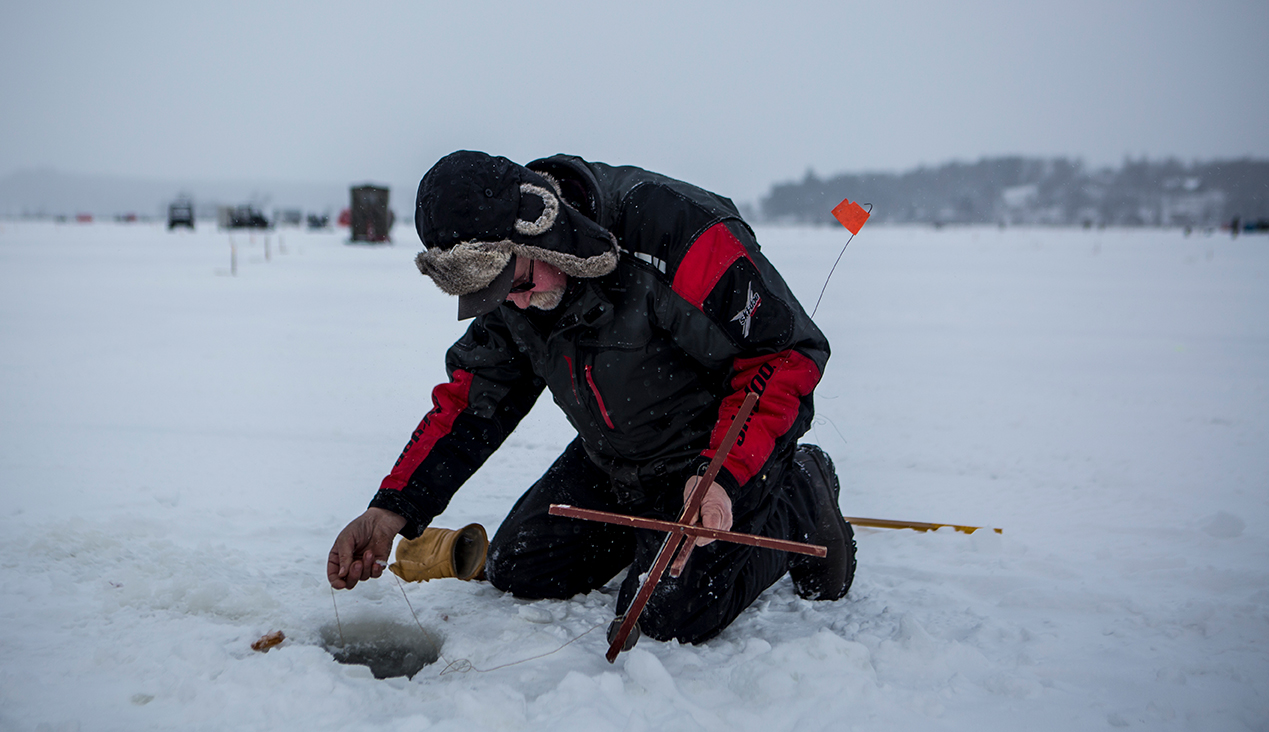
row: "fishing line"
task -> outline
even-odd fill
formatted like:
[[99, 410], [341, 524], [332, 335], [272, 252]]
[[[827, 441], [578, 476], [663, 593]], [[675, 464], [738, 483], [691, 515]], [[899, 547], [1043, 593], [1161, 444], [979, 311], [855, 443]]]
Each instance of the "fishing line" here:
[[[437, 676], [443, 676], [450, 673], [465, 673], [469, 671], [480, 673], [487, 673], [536, 660], [555, 654], [601, 627], [605, 627], [606, 623], [600, 623], [595, 625], [550, 651], [488, 668], [477, 668], [469, 659], [463, 658], [451, 660], [440, 653], [441, 643], [440, 639], [422, 625], [399, 577], [393, 574], [394, 579], [417, 626], [427, 642], [433, 645], [437, 650], [437, 657], [446, 664]], [[332, 601], [342, 646], [344, 640], [333, 586], [331, 590]]]
[[845, 437], [840, 430], [832, 420], [817, 413], [813, 425], [816, 431], [816, 438], [818, 441], [818, 426], [821, 424], [828, 424], [833, 428], [844, 445], [848, 445], [849, 444]]
[[334, 588], [332, 585], [330, 588], [333, 606], [338, 630], [340, 637], [340, 642], [341, 648], [346, 646], [346, 644], [342, 629], [342, 624], [340, 620], [336, 600]]
[[437, 676], [443, 676], [449, 673], [475, 671], [479, 673], [486, 673], [546, 657], [559, 652], [569, 645], [604, 625], [604, 623], [597, 624], [553, 650], [523, 659], [483, 669], [476, 667], [468, 658], [456, 659], [452, 661], [448, 659], [439, 651], [441, 644], [439, 640], [422, 626], [399, 577], [392, 574], [416, 624], [429, 642], [434, 644], [438, 651], [438, 657], [447, 664]]

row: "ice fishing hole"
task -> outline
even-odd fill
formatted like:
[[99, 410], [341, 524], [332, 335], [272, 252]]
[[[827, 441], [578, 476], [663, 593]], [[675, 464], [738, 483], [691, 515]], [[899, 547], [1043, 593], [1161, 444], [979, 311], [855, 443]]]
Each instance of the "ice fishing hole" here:
[[375, 620], [343, 621], [342, 628], [334, 622], [320, 628], [322, 646], [338, 663], [367, 666], [376, 679], [399, 677], [412, 678], [421, 668], [438, 661], [441, 643], [438, 633], [423, 631], [418, 625]]

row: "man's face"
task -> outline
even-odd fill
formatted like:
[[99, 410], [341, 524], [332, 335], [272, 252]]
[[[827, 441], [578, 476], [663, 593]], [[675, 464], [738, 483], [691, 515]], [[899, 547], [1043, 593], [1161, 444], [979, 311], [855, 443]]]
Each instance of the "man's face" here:
[[512, 292], [508, 294], [507, 300], [522, 310], [530, 306], [545, 310], [556, 308], [563, 298], [567, 282], [567, 275], [557, 268], [544, 262], [531, 260], [523, 257], [517, 257]]

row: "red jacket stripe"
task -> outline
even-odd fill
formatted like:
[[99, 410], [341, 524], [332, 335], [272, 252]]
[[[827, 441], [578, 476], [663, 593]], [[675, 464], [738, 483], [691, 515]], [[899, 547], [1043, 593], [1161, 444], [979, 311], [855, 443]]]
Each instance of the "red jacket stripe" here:
[[802, 398], [812, 392], [822, 375], [811, 359], [793, 350], [767, 356], [735, 360], [732, 387], [737, 391], [725, 398], [720, 409], [720, 417], [711, 436], [711, 448], [701, 454], [711, 459], [748, 392], [759, 393], [759, 401], [723, 465], [742, 486], [752, 479], [771, 456], [777, 439], [790, 429], [798, 417]]
[[382, 481], [380, 490], [402, 490], [418, 467], [426, 458], [439, 440], [449, 434], [458, 415], [467, 407], [473, 376], [467, 371], [455, 369], [450, 382], [436, 386], [432, 393], [434, 407], [421, 421], [391, 471]]
[[726, 227], [722, 222], [711, 227], [698, 237], [682, 260], [674, 275], [672, 290], [700, 309], [705, 300], [731, 265], [742, 257], [748, 258], [748, 254], [741, 243]]

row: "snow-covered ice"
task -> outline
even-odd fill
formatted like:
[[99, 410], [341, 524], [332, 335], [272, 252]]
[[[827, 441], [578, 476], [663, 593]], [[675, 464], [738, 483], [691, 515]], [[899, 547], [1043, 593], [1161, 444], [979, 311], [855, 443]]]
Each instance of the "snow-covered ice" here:
[[[816, 316], [835, 349], [817, 396], [818, 422], [808, 436], [837, 460], [847, 515], [1003, 527], [1004, 534], [858, 530], [860, 567], [852, 593], [840, 603], [807, 603], [783, 579], [716, 640], [697, 647], [643, 641], [611, 666], [602, 657], [616, 586], [567, 601], [522, 602], [481, 583], [442, 581], [404, 587], [423, 632], [390, 574], [337, 596], [342, 623], [435, 635], [443, 658], [411, 678], [376, 680], [364, 666], [339, 665], [321, 645], [336, 621], [324, 561], [336, 531], [362, 510], [429, 404], [446, 348], [462, 330], [451, 301], [413, 269], [414, 232], [398, 226], [394, 247], [346, 246], [343, 233], [286, 230], [265, 234], [234, 233], [239, 274], [229, 276], [230, 234], [207, 227], [170, 233], [156, 225], [0, 223], [0, 730], [516, 730], [1076, 730], [1124, 727], [1157, 730], [1269, 730], [1269, 241], [1154, 230], [945, 229], [866, 227], [845, 253]], [[458, 494], [438, 526], [481, 522], [492, 531], [516, 497], [571, 439], [567, 424], [545, 398], [497, 456]], [[760, 228], [759, 239], [809, 309], [847, 235], [843, 229]], [[250, 642], [275, 629], [288, 639], [268, 654], [251, 651]]]

